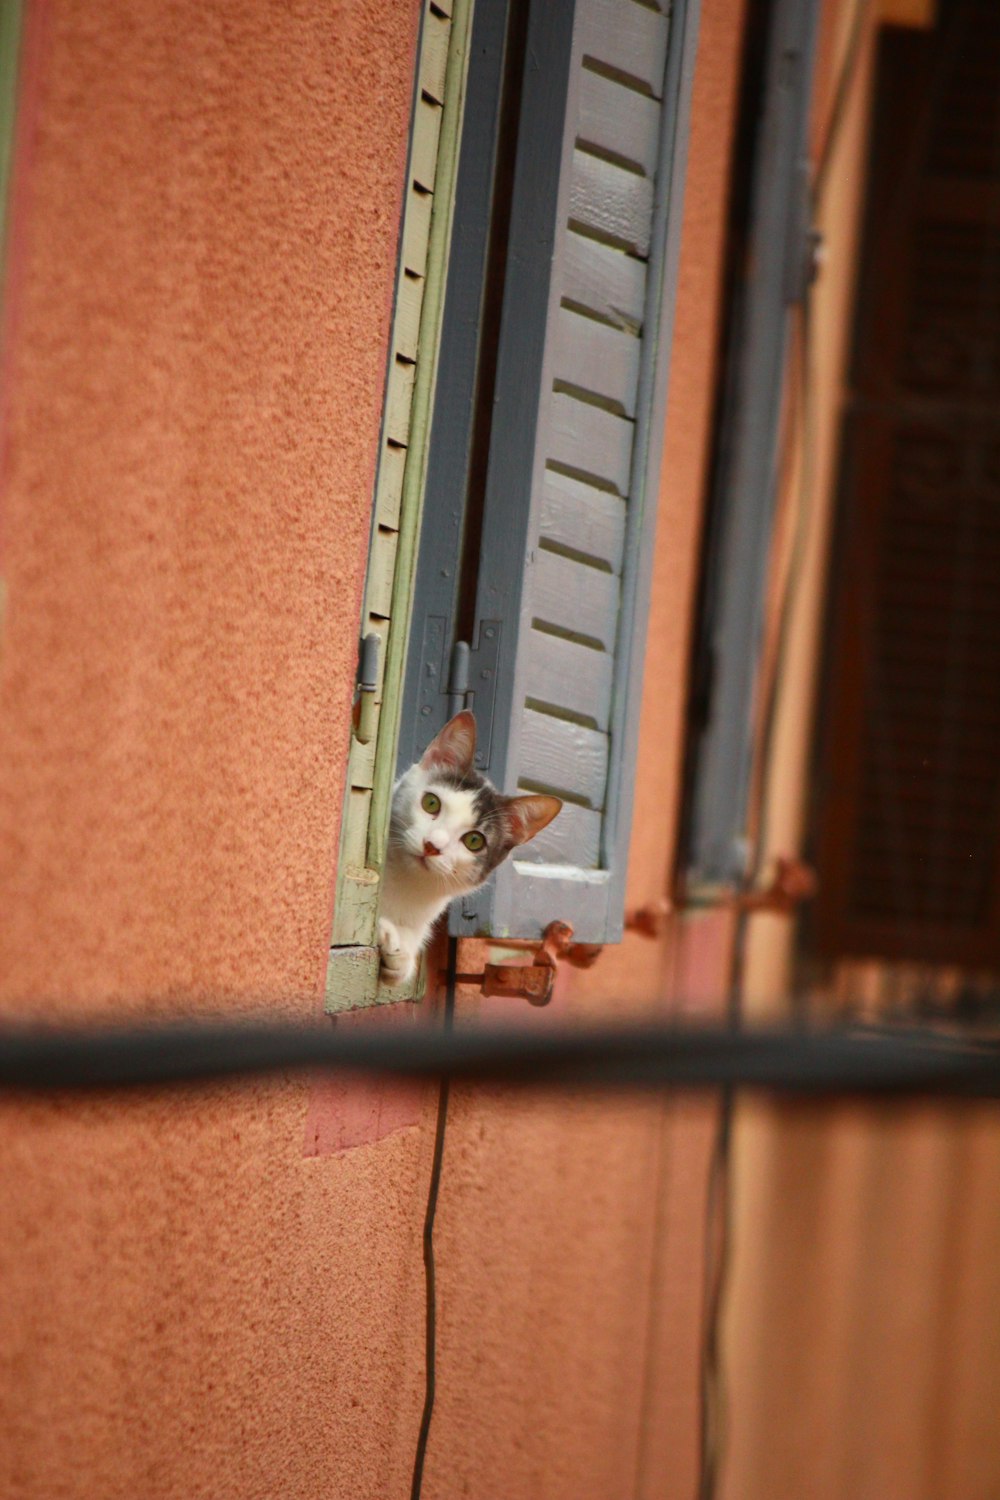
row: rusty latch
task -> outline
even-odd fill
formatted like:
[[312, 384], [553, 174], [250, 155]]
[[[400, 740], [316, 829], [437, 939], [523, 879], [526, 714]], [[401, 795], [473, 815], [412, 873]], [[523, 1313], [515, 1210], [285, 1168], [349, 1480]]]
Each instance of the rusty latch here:
[[526, 999], [530, 1004], [541, 1007], [548, 1004], [552, 997], [557, 961], [560, 957], [567, 957], [572, 943], [573, 930], [570, 924], [555, 920], [547, 926], [541, 943], [532, 956], [533, 962], [526, 964], [486, 964], [481, 974], [459, 974], [455, 976], [458, 983], [481, 985], [483, 996], [503, 996]]
[[[719, 898], [717, 905], [741, 912], [767, 912], [790, 914], [802, 903], [816, 895], [818, 883], [815, 871], [797, 856], [776, 855], [771, 878], [765, 886], [748, 891], [727, 893]], [[683, 902], [676, 903], [666, 896], [626, 914], [625, 929], [652, 938], [662, 937], [674, 913], [683, 908]]]
[[738, 910], [750, 912], [759, 911], [786, 914], [792, 913], [798, 905], [812, 898], [817, 892], [818, 882], [815, 870], [796, 856], [778, 855], [775, 859], [772, 875], [768, 884], [762, 888], [746, 892], [736, 896], [733, 903]]

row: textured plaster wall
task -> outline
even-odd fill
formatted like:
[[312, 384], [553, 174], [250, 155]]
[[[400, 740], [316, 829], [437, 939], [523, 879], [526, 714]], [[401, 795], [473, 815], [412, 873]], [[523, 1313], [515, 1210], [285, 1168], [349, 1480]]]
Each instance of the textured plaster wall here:
[[28, 0], [29, 80], [18, 148], [5, 387], [1, 566], [7, 583], [0, 802], [5, 994], [76, 1004], [143, 995], [314, 994], [329, 919], [349, 703], [391, 300], [417, 8], [412, 4], [112, 3]]
[[[19, 154], [12, 334], [6, 358], [2, 569], [8, 581], [0, 830], [4, 1009], [50, 1014], [189, 1007], [275, 996], [284, 1009], [315, 1013], [327, 937], [358, 607], [381, 393], [416, 17], [413, 3], [278, 6], [37, 2], [28, 8], [36, 79]], [[405, 1496], [422, 1396], [423, 1289], [419, 1239], [433, 1135], [434, 1097], [426, 1096], [420, 1125], [348, 1151], [311, 1155], [308, 1083], [283, 1082], [147, 1100], [70, 1100], [0, 1107], [0, 1422], [0, 1493], [12, 1500]], [[705, 1174], [712, 1122], [710, 1105], [508, 1099], [455, 1092], [439, 1207], [439, 1374], [424, 1495], [587, 1500], [695, 1494]], [[733, 0], [704, 0], [628, 896], [638, 906], [667, 890], [676, 825], [687, 645], [714, 368], [720, 261], [740, 18]], [[659, 942], [631, 935], [587, 974], [565, 973], [556, 1006], [563, 1015], [711, 1006], [724, 984], [730, 939], [724, 918], [678, 919]]]
[[[328, 938], [350, 699], [404, 171], [418, 5], [175, 0], [30, 0], [6, 313], [1, 568], [8, 587], [0, 726], [0, 992], [5, 1013], [64, 1015], [241, 1005], [273, 996], [283, 1007], [315, 1014]], [[420, 1262], [415, 1230], [424, 1140], [411, 1132], [374, 1154], [316, 1164], [302, 1155], [308, 1085], [299, 1083], [145, 1102], [79, 1101], [0, 1107], [3, 1233], [0, 1237], [0, 1495], [18, 1497], [362, 1496], [389, 1493], [398, 1413], [410, 1452], [418, 1365], [397, 1347], [420, 1323], [399, 1305]]]

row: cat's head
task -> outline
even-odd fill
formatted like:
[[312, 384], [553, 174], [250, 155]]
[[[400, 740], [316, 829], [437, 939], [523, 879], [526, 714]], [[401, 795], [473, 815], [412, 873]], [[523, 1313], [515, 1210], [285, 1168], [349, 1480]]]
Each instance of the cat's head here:
[[430, 744], [421, 759], [404, 773], [394, 789], [390, 830], [390, 855], [456, 893], [476, 889], [513, 849], [539, 833], [559, 812], [563, 803], [555, 796], [536, 794], [504, 796], [474, 766], [476, 731], [473, 714], [465, 709], [449, 721]]

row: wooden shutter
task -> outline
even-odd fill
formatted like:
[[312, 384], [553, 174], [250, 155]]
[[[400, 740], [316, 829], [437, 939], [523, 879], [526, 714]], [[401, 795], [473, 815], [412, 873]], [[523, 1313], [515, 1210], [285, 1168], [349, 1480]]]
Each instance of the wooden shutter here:
[[924, 36], [887, 30], [879, 46], [875, 135], [853, 381], [845, 428], [840, 527], [832, 616], [835, 626], [820, 815], [818, 936], [825, 951], [995, 967], [1000, 961], [1000, 588], [1000, 14], [992, 0], [941, 0], [936, 33]]
[[805, 295], [809, 263], [808, 130], [819, 0], [766, 0], [751, 10], [739, 127], [738, 160], [730, 226], [732, 268], [724, 360], [725, 388], [717, 430], [698, 641], [697, 679], [688, 772], [690, 795], [685, 811], [688, 888], [741, 886], [752, 860], [748, 828], [759, 672], [778, 474], [779, 431], [793, 308]]
[[576, 6], [535, 3], [530, 10], [521, 102], [472, 638], [474, 706], [481, 725], [483, 767], [502, 788], [553, 791], [567, 804], [551, 827], [499, 870], [495, 882], [452, 908], [452, 931], [533, 938], [556, 917], [572, 923], [578, 940], [600, 942], [620, 938], [640, 684], [681, 208], [684, 148], [696, 25], [695, 0], [676, 0], [671, 9], [632, 0], [577, 0]]

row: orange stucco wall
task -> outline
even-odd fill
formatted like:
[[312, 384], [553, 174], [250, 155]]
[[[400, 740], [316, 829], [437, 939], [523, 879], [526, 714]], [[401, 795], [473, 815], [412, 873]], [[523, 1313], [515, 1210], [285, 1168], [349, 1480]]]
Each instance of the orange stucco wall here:
[[80, 1005], [139, 1003], [139, 996], [313, 995], [329, 921], [349, 702], [380, 408], [411, 85], [416, 6], [284, 7], [31, 0], [27, 7], [29, 81], [18, 144], [6, 358], [2, 567], [7, 583], [0, 801], [5, 994]]
[[[3, 372], [2, 570], [7, 583], [0, 786], [0, 997], [5, 1014], [96, 1015], [270, 1004], [317, 1014], [329, 923], [356, 633], [380, 410], [417, 16], [415, 4], [266, 5], [30, 0]], [[0, 1423], [0, 1494], [13, 1500], [406, 1495], [422, 1394], [423, 1292], [420, 1239], [435, 1107], [428, 1095], [419, 1124], [352, 1150], [313, 1155], [306, 1134], [312, 1085], [292, 1080], [166, 1097], [0, 1103]], [[439, 1392], [423, 1494], [580, 1499], [695, 1493], [705, 1168], [713, 1124], [710, 1105], [504, 1099], [456, 1092], [439, 1207]], [[668, 887], [675, 835], [689, 622], [713, 381], [719, 272], [740, 24], [734, 0], [703, 0], [629, 892], [630, 906], [658, 899]], [[632, 934], [589, 972], [561, 978], [562, 1014], [711, 1003], [728, 963], [727, 922], [712, 916], [674, 924], [658, 943]]]
[[[29, 0], [5, 344], [2, 569], [7, 583], [0, 795], [3, 1008], [48, 1015], [277, 1004], [315, 1014], [328, 939], [349, 709], [380, 416], [419, 7], [362, 0], [341, 6]], [[399, 1141], [391, 1172], [371, 1158], [324, 1171], [302, 1157], [306, 1084], [144, 1102], [79, 1101], [2, 1110], [4, 1227], [0, 1248], [1, 1492], [5, 1497], [330, 1495], [378, 1494], [391, 1459], [394, 1410], [413, 1411], [393, 1348], [410, 1267], [421, 1138]]]

